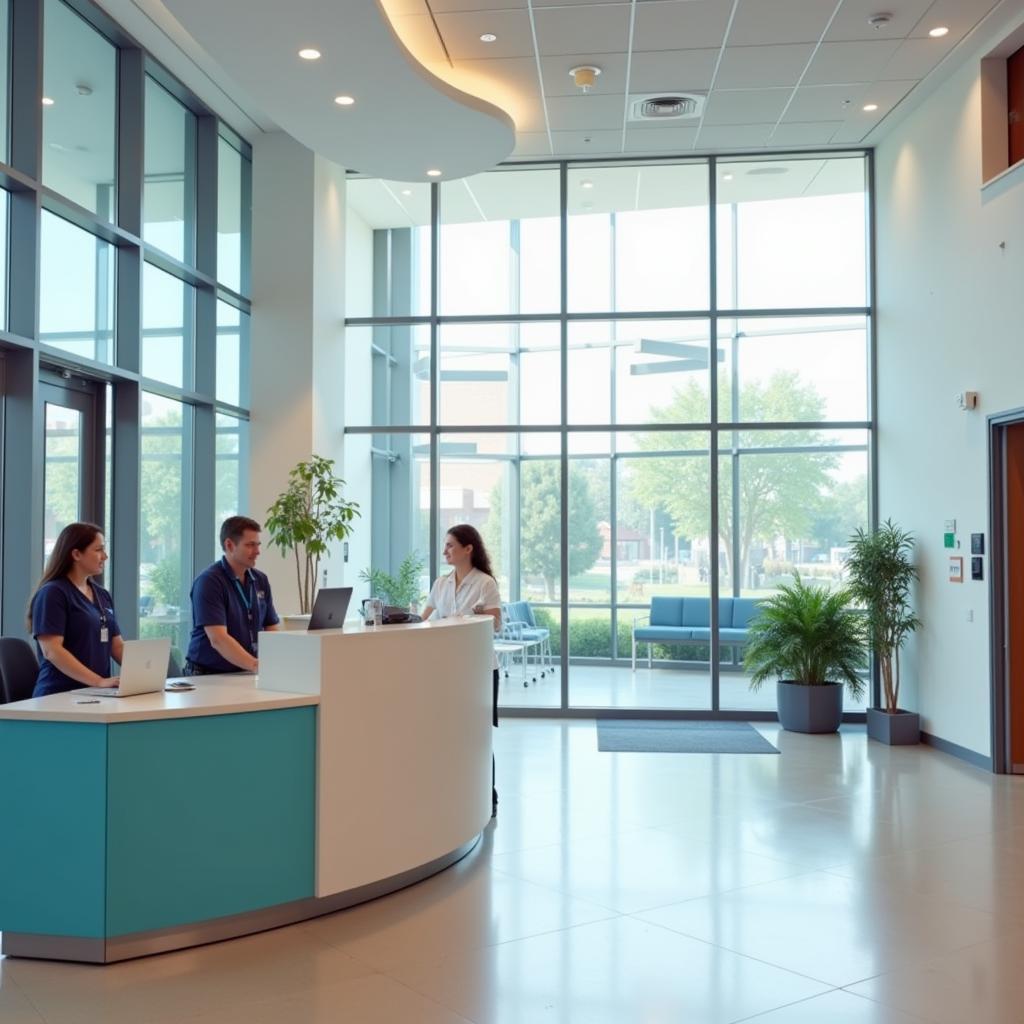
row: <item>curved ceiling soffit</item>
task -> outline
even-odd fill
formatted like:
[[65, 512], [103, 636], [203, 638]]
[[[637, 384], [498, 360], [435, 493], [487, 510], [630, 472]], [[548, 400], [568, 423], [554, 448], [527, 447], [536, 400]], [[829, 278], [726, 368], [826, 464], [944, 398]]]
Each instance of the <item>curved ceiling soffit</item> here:
[[[402, 181], [426, 181], [428, 169], [441, 169], [440, 180], [464, 177], [493, 167], [510, 155], [515, 143], [515, 124], [505, 111], [444, 81], [423, 67], [400, 40], [378, 0], [242, 0], [164, 0], [166, 8], [237, 84], [249, 94], [281, 128], [305, 146], [343, 166], [373, 176]], [[307, 62], [296, 55], [303, 47], [316, 47], [323, 56]], [[336, 95], [351, 95], [357, 102], [344, 108], [333, 102]]]

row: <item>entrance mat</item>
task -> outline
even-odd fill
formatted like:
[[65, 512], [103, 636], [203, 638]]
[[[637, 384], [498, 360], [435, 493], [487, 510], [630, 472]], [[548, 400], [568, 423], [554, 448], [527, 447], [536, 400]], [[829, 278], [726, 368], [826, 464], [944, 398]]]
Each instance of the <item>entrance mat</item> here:
[[779, 750], [747, 722], [683, 720], [668, 721], [597, 719], [598, 750], [608, 752], [749, 753], [779, 754]]

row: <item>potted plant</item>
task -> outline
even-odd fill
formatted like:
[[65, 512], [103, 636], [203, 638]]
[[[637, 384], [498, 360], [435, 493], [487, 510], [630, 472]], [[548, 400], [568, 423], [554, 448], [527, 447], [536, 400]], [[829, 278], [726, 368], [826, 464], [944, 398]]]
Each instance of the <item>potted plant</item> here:
[[424, 559], [416, 552], [409, 552], [400, 564], [397, 577], [391, 575], [380, 569], [369, 569], [361, 571], [359, 579], [370, 583], [372, 594], [383, 599], [390, 608], [414, 612], [419, 602], [424, 597], [420, 588], [420, 576], [425, 564]]
[[834, 590], [805, 585], [797, 573], [792, 585], [782, 585], [774, 595], [760, 603], [759, 612], [749, 625], [750, 638], [744, 660], [745, 670], [752, 673], [749, 687], [756, 691], [770, 677], [777, 678], [778, 718], [786, 730], [812, 733], [835, 732], [841, 723], [843, 690], [846, 686], [854, 697], [863, 694], [864, 682], [859, 672], [865, 665], [866, 632], [863, 617], [852, 608], [852, 594], [845, 588]]
[[334, 460], [312, 454], [309, 461], [298, 463], [289, 473], [287, 488], [281, 493], [267, 511], [265, 522], [271, 545], [279, 548], [285, 556], [291, 551], [294, 556], [301, 615], [308, 615], [312, 607], [318, 584], [320, 562], [331, 542], [343, 541], [352, 534], [354, 518], [360, 515], [358, 504], [344, 499], [340, 493], [345, 482], [334, 474]]
[[888, 520], [871, 534], [859, 528], [851, 540], [846, 565], [850, 588], [855, 598], [866, 609], [869, 643], [878, 661], [885, 707], [867, 709], [868, 736], [887, 744], [916, 744], [920, 737], [920, 715], [899, 708], [900, 674], [900, 650], [909, 635], [921, 625], [910, 606], [910, 589], [918, 573], [911, 560], [914, 541], [913, 536]]

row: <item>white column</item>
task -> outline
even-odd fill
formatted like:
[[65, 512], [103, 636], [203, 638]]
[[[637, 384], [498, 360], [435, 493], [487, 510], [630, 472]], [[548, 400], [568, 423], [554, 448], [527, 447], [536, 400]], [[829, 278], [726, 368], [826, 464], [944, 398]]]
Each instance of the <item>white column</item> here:
[[[249, 513], [262, 523], [268, 506], [285, 487], [290, 468], [313, 453], [335, 459], [340, 469], [343, 453], [343, 363], [345, 192], [345, 169], [320, 157], [281, 132], [262, 135], [253, 144], [253, 213], [251, 363], [251, 452]], [[279, 613], [298, 611], [294, 564], [267, 549], [266, 545], [259, 565], [270, 576]], [[341, 552], [323, 564], [333, 585], [341, 582]]]

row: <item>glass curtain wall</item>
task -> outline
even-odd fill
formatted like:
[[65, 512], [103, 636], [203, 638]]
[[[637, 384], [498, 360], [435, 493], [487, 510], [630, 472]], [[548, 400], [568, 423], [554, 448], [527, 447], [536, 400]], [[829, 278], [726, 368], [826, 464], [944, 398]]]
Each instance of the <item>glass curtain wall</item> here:
[[[213, 520], [244, 510], [247, 496], [251, 149], [147, 54], [135, 47], [99, 7], [60, 0], [0, 0], [0, 172], [19, 183], [17, 192], [0, 191], [0, 321], [6, 417], [2, 434], [3, 485], [26, 497], [4, 520], [5, 552], [13, 552], [3, 577], [3, 633], [23, 633], [23, 609], [39, 574], [39, 554], [67, 519], [86, 514], [103, 526], [111, 556], [107, 574], [125, 636], [170, 636], [179, 661], [190, 628], [188, 598], [191, 578], [218, 555]], [[57, 382], [89, 399], [78, 420], [46, 396]], [[40, 466], [20, 456], [37, 432]]]
[[[682, 714], [773, 711], [774, 692], [751, 693], [741, 662], [745, 620], [756, 603], [799, 574], [823, 587], [839, 584], [848, 537], [869, 518], [872, 438], [868, 155], [855, 153], [520, 166], [433, 186], [356, 179], [348, 183], [349, 311], [346, 346], [346, 476], [370, 527], [362, 559], [395, 567], [410, 553], [422, 561], [423, 589], [445, 567], [439, 556], [445, 530], [456, 521], [477, 525], [488, 544], [512, 625], [503, 643], [503, 708], [640, 709]], [[550, 646], [517, 646], [515, 621], [525, 618]]]

